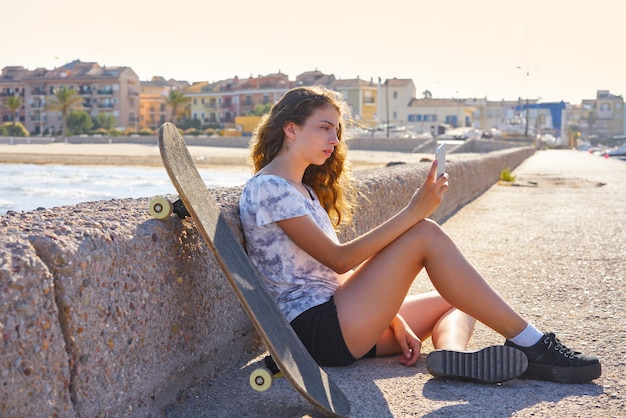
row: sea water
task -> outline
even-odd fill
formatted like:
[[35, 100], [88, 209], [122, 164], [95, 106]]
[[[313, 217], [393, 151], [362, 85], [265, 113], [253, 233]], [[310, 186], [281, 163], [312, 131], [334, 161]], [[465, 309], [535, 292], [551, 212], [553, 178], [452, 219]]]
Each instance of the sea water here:
[[[30, 211], [40, 207], [49, 208], [74, 204], [88, 201], [109, 200], [115, 198], [131, 198], [150, 197], [168, 194], [177, 194], [164, 168], [158, 167], [100, 166], [54, 165], [6, 164], [0, 164], [0, 216], [10, 211]], [[207, 187], [231, 187], [244, 184], [250, 176], [247, 172], [224, 172], [207, 169], [198, 169]]]

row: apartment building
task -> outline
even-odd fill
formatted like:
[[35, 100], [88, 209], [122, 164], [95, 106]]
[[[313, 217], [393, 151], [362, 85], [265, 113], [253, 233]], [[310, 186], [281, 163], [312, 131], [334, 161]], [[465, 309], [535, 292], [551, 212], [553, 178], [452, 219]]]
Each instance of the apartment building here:
[[582, 100], [581, 104], [568, 106], [563, 112], [563, 124], [565, 129], [570, 126], [581, 131], [585, 137], [593, 136], [607, 138], [626, 135], [624, 100], [622, 96], [612, 94], [607, 90], [598, 90], [595, 99], [588, 99]]
[[402, 79], [395, 78], [385, 80], [383, 84], [379, 78], [378, 91], [377, 120], [382, 124], [404, 126], [408, 123], [411, 110], [410, 103], [416, 96], [416, 89], [412, 79]]
[[447, 125], [453, 128], [474, 126], [474, 117], [476, 113], [476, 107], [465, 103], [463, 99], [414, 98], [412, 98], [407, 106], [407, 110], [406, 125], [418, 134], [431, 132], [431, 127], [439, 125]]
[[179, 89], [186, 89], [189, 83], [183, 81], [167, 80], [159, 76], [155, 76], [149, 81], [140, 81], [139, 111], [139, 129], [148, 128], [154, 130], [167, 121], [172, 121], [172, 110], [167, 104], [167, 98], [171, 91]]
[[[393, 78], [385, 80], [336, 79], [334, 75], [315, 70], [301, 73], [293, 80], [281, 72], [244, 78], [235, 77], [221, 81], [188, 83], [156, 77], [142, 83], [130, 67], [106, 67], [95, 63], [76, 60], [53, 70], [42, 68], [31, 70], [18, 66], [4, 67], [0, 75], [0, 121], [5, 122], [16, 120], [21, 122], [32, 135], [56, 133], [62, 129], [61, 113], [49, 111], [46, 106], [55, 92], [62, 88], [75, 89], [82, 99], [83, 109], [93, 117], [101, 113], [113, 115], [118, 130], [155, 129], [164, 122], [172, 119], [171, 110], [167, 104], [167, 96], [172, 90], [180, 89], [189, 100], [185, 118], [198, 120], [202, 127], [236, 128], [235, 117], [251, 114], [257, 105], [274, 103], [291, 87], [305, 85], [323, 85], [340, 92], [350, 107], [354, 120], [369, 128], [386, 124], [406, 127], [418, 133], [429, 132], [432, 125], [444, 124], [454, 127], [475, 127], [486, 131], [497, 129], [505, 135], [533, 135], [547, 130], [560, 131], [573, 124], [580, 127], [585, 135], [608, 137], [625, 134], [626, 128], [624, 101], [622, 96], [612, 94], [607, 90], [598, 90], [596, 98], [582, 101], [581, 106], [558, 103], [540, 103], [536, 100], [520, 101], [489, 101], [485, 99], [450, 99], [416, 98], [416, 89], [413, 80]], [[10, 114], [7, 103], [10, 96], [22, 97], [22, 107], [14, 114]]]
[[[184, 95], [190, 99], [190, 118], [193, 120], [199, 120], [202, 125], [219, 125], [228, 116], [230, 119], [230, 106], [233, 100], [234, 95], [230, 90], [234, 79], [229, 79], [212, 83], [208, 83], [189, 90]], [[222, 114], [222, 102], [227, 103], [223, 94], [221, 94], [226, 92], [228, 97], [228, 105]]]
[[571, 104], [563, 102], [540, 102], [536, 99], [511, 101], [484, 101], [484, 103], [473, 103], [480, 111], [479, 121], [476, 126], [484, 130], [488, 130], [494, 128], [500, 130], [504, 137], [525, 135], [532, 136], [549, 132], [558, 137], [565, 137], [570, 126], [580, 129], [585, 136], [592, 135], [602, 137], [612, 137], [626, 134], [624, 102], [622, 96], [612, 94], [607, 90], [598, 90], [596, 99], [583, 100], [580, 104]]
[[599, 136], [608, 137], [616, 136], [624, 134], [624, 101], [622, 96], [612, 94], [607, 90], [597, 90], [596, 100], [584, 100], [580, 103], [584, 110], [590, 109], [595, 111], [595, 122], [592, 116], [581, 120], [581, 124], [586, 128], [589, 133]]
[[[3, 68], [0, 74], [0, 123], [9, 122], [25, 122], [25, 108], [24, 104], [25, 88], [24, 79], [28, 76], [35, 74], [42, 74], [46, 70], [41, 68], [31, 71], [19, 66], [8, 66]], [[15, 96], [20, 97], [22, 101], [22, 106], [16, 111], [13, 115], [7, 107], [8, 98]]]
[[19, 94], [23, 99], [24, 109], [20, 116], [20, 120], [32, 135], [55, 133], [62, 130], [62, 116], [60, 112], [49, 111], [46, 106], [52, 96], [61, 88], [74, 89], [83, 100], [82, 107], [90, 116], [95, 117], [101, 113], [113, 115], [118, 130], [132, 129], [137, 130], [139, 121], [139, 104], [140, 86], [138, 77], [131, 68], [122, 66], [108, 67], [93, 63], [76, 60], [61, 67], [50, 70], [43, 69], [27, 70], [22, 67], [5, 67], [0, 78], [0, 91], [2, 95]]
[[204, 125], [212, 125], [224, 128], [234, 128], [235, 117], [251, 113], [258, 104], [275, 103], [291, 86], [286, 74], [278, 73], [265, 76], [250, 77], [241, 81], [237, 75], [231, 79], [223, 80], [205, 85], [197, 91], [190, 90], [184, 95], [190, 98], [190, 118], [199, 120]]
[[298, 75], [295, 80], [294, 86], [306, 86], [319, 85], [329, 87], [337, 78], [332, 74], [328, 74], [324, 73], [316, 68], [315, 70], [311, 71], [304, 72]]
[[360, 79], [338, 80], [331, 74], [326, 74], [318, 70], [305, 72], [297, 76], [294, 80], [290, 80], [286, 74], [281, 73], [253, 76], [243, 79], [237, 77], [203, 85], [199, 88], [192, 86], [186, 89], [185, 95], [191, 99], [191, 109], [190, 118], [198, 120], [205, 126], [215, 125], [224, 128], [242, 128], [243, 132], [250, 133], [249, 127], [241, 127], [236, 125], [236, 119], [251, 114], [257, 105], [273, 104], [287, 91], [295, 86], [314, 85], [322, 85], [340, 92], [352, 110], [352, 116], [358, 121], [369, 126], [375, 124], [378, 87], [372, 80], [368, 82]]
[[241, 80], [237, 75], [233, 78], [207, 84], [198, 89], [188, 89], [185, 96], [190, 98], [190, 118], [200, 120], [203, 125], [214, 125], [223, 128], [235, 128], [235, 118], [239, 116], [248, 115], [259, 105], [274, 103], [291, 88], [297, 85], [307, 85], [320, 84], [328, 86], [334, 80], [334, 76], [329, 76], [317, 71], [300, 74], [294, 81], [289, 80], [289, 76], [281, 72], [265, 75], [251, 76]]
[[[473, 126], [484, 131], [498, 130], [503, 137], [511, 137], [530, 136], [543, 130], [554, 130], [554, 123], [559, 123], [558, 118], [554, 122], [550, 111], [551, 107], [547, 106], [541, 107], [536, 99], [522, 100], [523, 99], [491, 101], [484, 99], [475, 99], [471, 100], [465, 100], [465, 103], [472, 106], [476, 109], [473, 116], [474, 119]], [[559, 125], [556, 129], [561, 129]]]
[[473, 120], [474, 126], [484, 130], [499, 129], [511, 121], [520, 117], [519, 111], [515, 108], [522, 102], [518, 101], [509, 101], [505, 100], [497, 101], [490, 101], [486, 99], [478, 99], [464, 100], [465, 104], [472, 106], [476, 111], [473, 116]]
[[377, 117], [378, 93], [378, 84], [372, 80], [368, 81], [357, 78], [353, 79], [336, 80], [330, 84], [330, 88], [340, 93], [351, 109], [351, 115], [354, 121], [360, 125], [367, 128], [375, 128], [378, 122]]
[[259, 105], [275, 103], [284, 93], [295, 86], [320, 85], [328, 87], [341, 93], [351, 109], [352, 117], [360, 123], [369, 127], [376, 125], [379, 87], [373, 80], [367, 81], [358, 78], [354, 79], [338, 80], [331, 74], [327, 74], [317, 70], [300, 73], [294, 80], [289, 80], [288, 76], [280, 72], [274, 74], [251, 76], [246, 79], [241, 79], [237, 77], [204, 85], [200, 88], [188, 88], [185, 95], [191, 99], [191, 119], [200, 120], [203, 125], [218, 125], [222, 128], [235, 128], [235, 118], [248, 115]]

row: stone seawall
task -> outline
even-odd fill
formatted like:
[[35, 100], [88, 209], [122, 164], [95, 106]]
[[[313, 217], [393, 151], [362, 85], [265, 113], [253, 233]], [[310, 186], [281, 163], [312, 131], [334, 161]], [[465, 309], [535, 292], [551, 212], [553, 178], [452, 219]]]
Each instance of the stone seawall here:
[[[69, 144], [133, 144], [158, 145], [158, 139], [156, 135], [137, 136], [70, 136], [65, 139], [61, 137], [0, 137], [0, 144], [8, 144], [12, 145], [23, 144], [44, 144], [58, 142], [65, 142]], [[350, 140], [350, 148], [355, 149], [360, 149], [389, 151], [410, 152], [428, 140], [412, 138], [401, 138], [359, 137]], [[236, 148], [248, 148], [251, 139], [249, 136], [241, 136], [215, 137], [203, 135], [199, 136], [185, 135], [185, 141], [188, 146], [204, 146]]]
[[[259, 339], [212, 255], [192, 223], [172, 217], [164, 221], [151, 219], [147, 211], [148, 199], [124, 199], [86, 203], [65, 207], [9, 214], [0, 218], [0, 327], [2, 350], [0, 361], [0, 416], [155, 416], [166, 405], [175, 401], [178, 393], [198, 379], [215, 378], [223, 370], [258, 348]], [[422, 181], [429, 167], [428, 162], [411, 165], [400, 165], [357, 172], [356, 184], [363, 193], [353, 228], [342, 233], [342, 239], [349, 239], [379, 224], [402, 207]], [[452, 186], [433, 218], [441, 222], [496, 182], [502, 169], [513, 169], [533, 153], [535, 149], [527, 147], [498, 151], [447, 164]], [[237, 236], [242, 240], [237, 213], [237, 203], [241, 188], [211, 189]]]

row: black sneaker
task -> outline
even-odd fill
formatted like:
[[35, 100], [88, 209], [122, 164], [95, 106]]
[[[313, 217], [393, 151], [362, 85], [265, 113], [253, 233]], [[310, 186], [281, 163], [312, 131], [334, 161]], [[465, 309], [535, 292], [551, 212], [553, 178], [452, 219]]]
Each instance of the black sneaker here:
[[500, 345], [487, 347], [477, 351], [434, 350], [428, 355], [426, 361], [427, 370], [435, 377], [477, 381], [481, 383], [498, 383], [513, 379], [520, 376], [526, 371], [528, 364], [526, 356], [520, 351], [512, 347]]
[[528, 359], [528, 368], [526, 372], [522, 377], [526, 379], [543, 380], [565, 383], [578, 383], [590, 381], [601, 376], [601, 365], [597, 357], [585, 355], [581, 353], [568, 348], [560, 342], [554, 333], [544, 333], [543, 337], [534, 345], [530, 347], [521, 347], [507, 340], [504, 345], [516, 348], [524, 352]]

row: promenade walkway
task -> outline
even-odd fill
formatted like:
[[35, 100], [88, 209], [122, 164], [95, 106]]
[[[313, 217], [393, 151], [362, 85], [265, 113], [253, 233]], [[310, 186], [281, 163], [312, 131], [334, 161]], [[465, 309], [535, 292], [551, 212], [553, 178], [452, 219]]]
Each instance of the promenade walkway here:
[[[543, 330], [556, 332], [558, 337], [569, 346], [601, 357], [603, 376], [591, 383], [572, 385], [516, 379], [501, 385], [484, 385], [435, 379], [426, 372], [424, 355], [415, 368], [406, 368], [392, 358], [366, 360], [349, 367], [326, 369], [350, 400], [354, 417], [395, 417], [418, 416], [441, 417], [626, 417], [626, 223], [626, 162], [568, 150], [550, 150], [537, 152], [513, 172], [518, 177], [513, 185], [495, 185], [479, 198], [466, 206], [443, 225], [469, 259], [497, 290], [524, 316]], [[262, 364], [263, 352], [255, 352], [221, 375], [208, 378], [180, 396], [180, 402], [167, 408], [167, 417], [227, 417], [236, 416], [259, 417], [299, 417], [320, 415], [282, 378], [266, 393], [254, 393], [247, 384], [249, 373]], [[473, 349], [504, 342], [499, 335], [479, 324], [470, 345]], [[412, 291], [421, 292], [431, 288], [426, 277], [421, 274]], [[428, 340], [422, 352], [426, 355], [432, 348]]]

